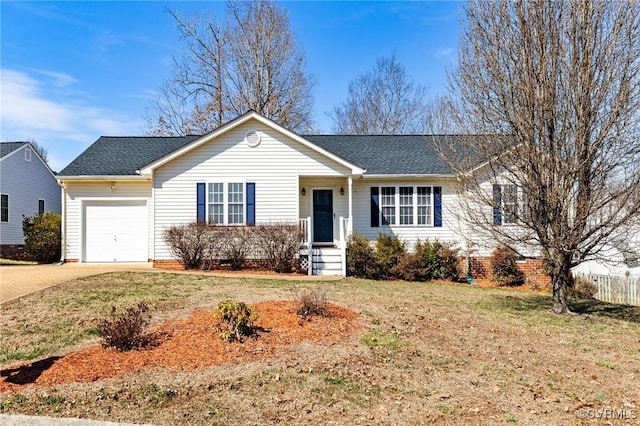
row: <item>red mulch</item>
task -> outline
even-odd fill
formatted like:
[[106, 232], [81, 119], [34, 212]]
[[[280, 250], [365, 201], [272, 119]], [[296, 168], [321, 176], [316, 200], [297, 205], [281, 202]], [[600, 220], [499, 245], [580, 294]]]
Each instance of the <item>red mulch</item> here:
[[321, 343], [331, 343], [361, 328], [357, 321], [358, 313], [336, 305], [328, 305], [329, 317], [314, 317], [306, 322], [296, 315], [297, 303], [289, 301], [258, 302], [253, 306], [259, 314], [255, 324], [259, 329], [257, 336], [247, 338], [243, 343], [222, 341], [214, 327], [214, 320], [210, 311], [197, 310], [187, 319], [166, 322], [152, 331], [162, 338], [155, 347], [125, 352], [94, 346], [59, 357], [53, 357], [1, 371], [0, 392], [17, 390], [28, 385], [51, 385], [78, 382], [91, 382], [106, 378], [121, 376], [126, 373], [159, 367], [190, 371], [204, 367], [234, 362], [257, 360], [271, 356], [280, 348], [305, 340]]

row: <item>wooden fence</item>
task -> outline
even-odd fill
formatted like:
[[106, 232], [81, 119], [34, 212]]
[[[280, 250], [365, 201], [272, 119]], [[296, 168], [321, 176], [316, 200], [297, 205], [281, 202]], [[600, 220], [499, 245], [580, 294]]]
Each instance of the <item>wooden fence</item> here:
[[595, 297], [596, 299], [607, 302], [632, 305], [640, 305], [640, 277], [636, 276], [621, 276], [594, 274], [591, 273], [587, 274], [576, 274], [576, 278], [580, 277], [588, 280], [596, 285], [597, 289]]

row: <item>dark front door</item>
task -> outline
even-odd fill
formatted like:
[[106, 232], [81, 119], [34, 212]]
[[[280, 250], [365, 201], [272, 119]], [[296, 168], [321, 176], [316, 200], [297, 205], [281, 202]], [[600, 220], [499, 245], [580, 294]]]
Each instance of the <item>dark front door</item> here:
[[332, 190], [313, 190], [313, 227], [314, 243], [333, 243], [333, 201]]

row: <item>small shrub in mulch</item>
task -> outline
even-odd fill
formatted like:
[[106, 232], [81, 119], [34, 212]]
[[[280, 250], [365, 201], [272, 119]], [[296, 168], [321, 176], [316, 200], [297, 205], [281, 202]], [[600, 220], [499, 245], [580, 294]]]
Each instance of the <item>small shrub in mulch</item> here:
[[110, 317], [100, 321], [97, 328], [102, 341], [102, 346], [106, 348], [112, 347], [120, 351], [127, 351], [142, 348], [150, 344], [153, 339], [152, 335], [145, 333], [150, 321], [150, 315], [148, 306], [144, 302], [140, 302], [137, 306], [128, 308], [123, 314], [118, 315], [116, 307], [112, 307]]
[[235, 340], [240, 342], [244, 341], [244, 337], [254, 334], [255, 330], [254, 323], [258, 316], [257, 312], [243, 302], [234, 301], [230, 300], [226, 300], [219, 303], [216, 309], [213, 313], [216, 322], [215, 326], [219, 332], [220, 336], [223, 340], [231, 341]]
[[310, 320], [313, 315], [325, 317], [329, 316], [328, 305], [328, 299], [326, 290], [320, 287], [315, 289], [306, 289], [299, 293], [297, 314], [304, 320]]

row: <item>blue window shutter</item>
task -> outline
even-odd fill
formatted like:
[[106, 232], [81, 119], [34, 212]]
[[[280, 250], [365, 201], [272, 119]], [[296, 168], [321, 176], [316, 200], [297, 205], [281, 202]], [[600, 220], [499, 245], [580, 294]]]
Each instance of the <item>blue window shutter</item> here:
[[371, 227], [379, 227], [380, 210], [379, 207], [379, 187], [371, 187]]
[[493, 198], [494, 202], [493, 213], [493, 220], [495, 225], [502, 225], [502, 218], [501, 209], [502, 201], [501, 186], [494, 183], [493, 188]]
[[200, 183], [200, 181], [197, 185], [197, 223], [206, 223], [206, 198], [205, 183]]
[[433, 187], [434, 199], [434, 227], [442, 227], [442, 188], [438, 186]]
[[246, 221], [246, 225], [251, 226], [255, 225], [255, 182], [246, 182], [246, 209], [247, 213]]

